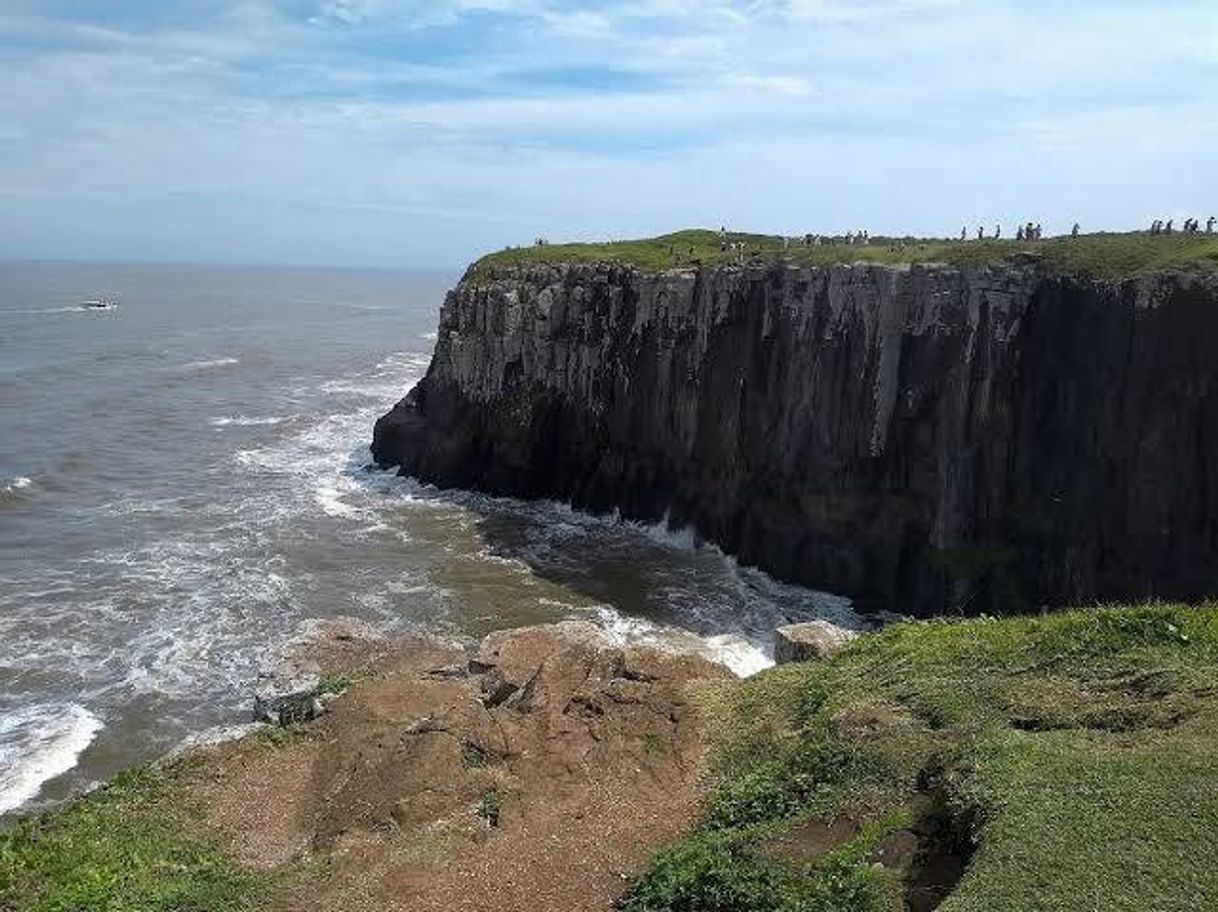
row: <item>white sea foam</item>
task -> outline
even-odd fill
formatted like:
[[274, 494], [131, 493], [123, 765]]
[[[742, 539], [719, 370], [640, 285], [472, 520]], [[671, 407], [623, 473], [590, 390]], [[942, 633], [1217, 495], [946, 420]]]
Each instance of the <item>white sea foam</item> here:
[[597, 606], [593, 611], [593, 619], [613, 641], [623, 645], [646, 645], [671, 651], [697, 654], [726, 667], [739, 677], [746, 677], [772, 666], [774, 662], [770, 653], [761, 643], [753, 642], [739, 633], [726, 633], [703, 637], [682, 628], [663, 625], [642, 618], [627, 616], [609, 606]]
[[32, 481], [29, 477], [23, 476], [14, 476], [0, 481], [0, 498], [15, 496], [17, 492], [31, 486]]
[[15, 810], [37, 796], [44, 783], [72, 769], [81, 753], [86, 749], [103, 726], [102, 721], [78, 703], [28, 706], [0, 716], [0, 814]]
[[246, 427], [275, 426], [291, 420], [291, 416], [250, 417], [243, 415], [212, 417], [209, 424], [219, 428], [231, 426]]
[[333, 486], [322, 484], [315, 488], [314, 492], [316, 500], [326, 514], [336, 518], [353, 519], [359, 518], [361, 514], [359, 510], [343, 501], [343, 493]]
[[235, 357], [223, 357], [215, 359], [194, 361], [183, 364], [178, 369], [182, 371], [194, 371], [205, 370], [239, 364], [239, 358]]

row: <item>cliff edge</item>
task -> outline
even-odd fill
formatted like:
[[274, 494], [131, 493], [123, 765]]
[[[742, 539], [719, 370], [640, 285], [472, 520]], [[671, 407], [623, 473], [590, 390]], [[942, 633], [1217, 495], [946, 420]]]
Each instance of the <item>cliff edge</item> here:
[[1218, 275], [1206, 270], [1158, 270], [1127, 277], [1091, 278], [1047, 267], [1043, 259], [1025, 253], [996, 262], [804, 264], [778, 260], [646, 270], [623, 262], [488, 261], [472, 269], [443, 304], [435, 353], [426, 377], [375, 426], [375, 460], [433, 484], [571, 501], [577, 507], [693, 526], [704, 538], [781, 578], [851, 596], [861, 609], [888, 608], [911, 614], [992, 612], [1101, 599], [1197, 599], [1218, 589]]

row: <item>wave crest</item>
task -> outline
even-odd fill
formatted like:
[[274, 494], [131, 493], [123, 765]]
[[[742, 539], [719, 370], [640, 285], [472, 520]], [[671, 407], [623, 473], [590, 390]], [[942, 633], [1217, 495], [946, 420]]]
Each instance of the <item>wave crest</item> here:
[[17, 710], [0, 717], [0, 815], [16, 810], [38, 795], [45, 783], [72, 769], [81, 753], [91, 744], [104, 723], [80, 704], [37, 705]]

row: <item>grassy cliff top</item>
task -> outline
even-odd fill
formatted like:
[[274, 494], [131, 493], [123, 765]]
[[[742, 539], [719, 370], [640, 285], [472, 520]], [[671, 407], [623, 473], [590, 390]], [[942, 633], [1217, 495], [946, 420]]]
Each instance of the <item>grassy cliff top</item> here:
[[[1072, 611], [1040, 617], [906, 623], [863, 638], [827, 661], [783, 666], [745, 681], [720, 710], [713, 793], [701, 830], [660, 856], [623, 906], [626, 912], [721, 909], [737, 912], [872, 912], [931, 908], [948, 893], [938, 912], [1082, 912], [1218, 908], [1218, 784], [1212, 764], [1218, 745], [1218, 610], [1171, 605]], [[903, 852], [913, 859], [906, 871], [891, 862]]]
[[[1030, 243], [1011, 240], [968, 240], [873, 238], [869, 245], [825, 244], [809, 247], [792, 239], [788, 247], [781, 236], [729, 233], [728, 243], [744, 245], [744, 260], [787, 261], [800, 265], [821, 266], [862, 262], [889, 264], [941, 263], [958, 266], [997, 264], [1017, 255], [1033, 255], [1054, 271], [1114, 280], [1158, 270], [1218, 271], [1218, 235], [1159, 235], [1139, 232], [1050, 238]], [[470, 269], [469, 278], [480, 278], [500, 267], [536, 263], [611, 262], [653, 271], [701, 265], [725, 265], [741, 261], [739, 252], [723, 249], [718, 231], [693, 229], [649, 239], [591, 243], [554, 244], [506, 249], [484, 256]]]

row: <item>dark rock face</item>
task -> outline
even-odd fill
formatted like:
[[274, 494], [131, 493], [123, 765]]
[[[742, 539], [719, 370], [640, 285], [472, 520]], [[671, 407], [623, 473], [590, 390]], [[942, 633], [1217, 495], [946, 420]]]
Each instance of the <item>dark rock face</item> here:
[[737, 267], [651, 274], [608, 264], [518, 267], [462, 284], [445, 300], [435, 356], [424, 380], [375, 427], [374, 458], [434, 484], [570, 500], [577, 507], [690, 525], [729, 552], [782, 578], [853, 596], [857, 606], [914, 613], [1003, 611], [1100, 599], [1195, 598], [1218, 592], [1218, 277], [1165, 273], [1113, 285], [1047, 274], [1027, 263], [969, 270], [935, 266]]

